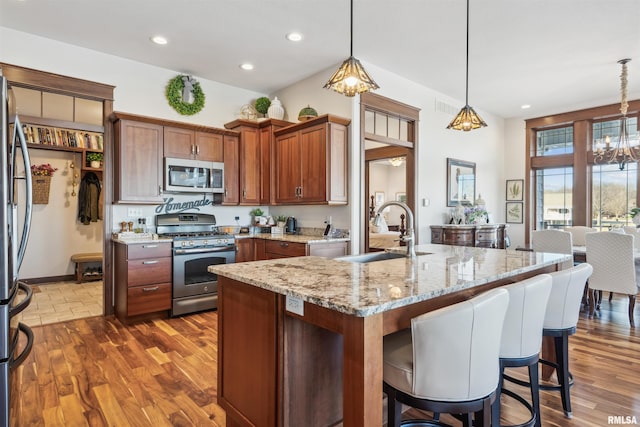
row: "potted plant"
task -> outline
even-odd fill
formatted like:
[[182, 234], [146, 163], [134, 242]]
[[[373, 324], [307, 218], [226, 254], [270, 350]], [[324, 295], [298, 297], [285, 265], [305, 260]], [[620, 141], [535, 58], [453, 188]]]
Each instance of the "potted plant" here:
[[276, 218], [277, 226], [280, 228], [284, 228], [286, 223], [287, 217], [284, 215], [277, 215]]
[[251, 209], [250, 214], [254, 217], [254, 221], [253, 221], [255, 225], [259, 225], [260, 223], [260, 221], [264, 213], [261, 208], [256, 208], [252, 210]]
[[90, 167], [98, 169], [102, 166], [103, 157], [103, 153], [95, 152], [87, 152], [86, 157], [87, 162], [89, 163]]
[[269, 106], [271, 105], [271, 100], [267, 97], [260, 97], [256, 99], [255, 104], [255, 108], [257, 112], [263, 115], [263, 118], [267, 114]]

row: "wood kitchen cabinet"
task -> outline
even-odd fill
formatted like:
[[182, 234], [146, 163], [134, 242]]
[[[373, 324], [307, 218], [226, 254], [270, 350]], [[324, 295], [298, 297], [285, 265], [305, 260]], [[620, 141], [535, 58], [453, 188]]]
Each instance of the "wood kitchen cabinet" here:
[[292, 123], [280, 120], [270, 119], [258, 122], [249, 120], [239, 119], [225, 124], [225, 128], [240, 132], [238, 159], [239, 205], [265, 205], [270, 204], [274, 201], [272, 195], [272, 187], [274, 172], [272, 165], [273, 153], [273, 131], [292, 125]]
[[164, 126], [164, 157], [179, 158], [207, 161], [221, 162], [224, 160], [223, 153], [223, 135], [219, 134], [174, 127]]
[[304, 256], [318, 256], [328, 258], [333, 258], [348, 255], [348, 242], [344, 241], [315, 243], [309, 243], [293, 242], [279, 239], [273, 240], [256, 237], [257, 238], [244, 238], [236, 239], [236, 262], [243, 262], [282, 258]]
[[235, 263], [252, 261], [255, 259], [255, 251], [254, 247], [256, 239], [250, 238], [239, 238], [235, 240], [236, 244], [236, 254]]
[[127, 116], [116, 116], [114, 123], [114, 197], [116, 202], [125, 203], [162, 203], [163, 163], [163, 126], [156, 124], [127, 119]]
[[233, 136], [225, 135], [223, 140], [224, 146], [224, 191], [222, 205], [238, 205], [240, 196], [239, 187], [239, 136]]
[[341, 205], [347, 204], [347, 157], [349, 120], [330, 115], [324, 115], [314, 119], [275, 131], [274, 154], [275, 182], [275, 204], [318, 204]]
[[172, 258], [171, 243], [152, 243], [128, 244], [116, 243], [114, 249], [115, 281], [115, 316], [124, 323], [129, 323], [136, 320], [158, 315], [166, 317], [171, 307], [172, 285]]

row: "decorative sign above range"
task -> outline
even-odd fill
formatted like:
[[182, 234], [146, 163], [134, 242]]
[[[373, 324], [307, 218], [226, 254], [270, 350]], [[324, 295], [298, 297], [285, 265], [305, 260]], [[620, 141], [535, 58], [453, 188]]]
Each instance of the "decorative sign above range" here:
[[219, 195], [213, 195], [213, 198], [208, 198], [206, 194], [203, 194], [201, 199], [181, 201], [177, 201], [172, 197], [164, 197], [164, 203], [156, 207], [155, 212], [159, 214], [177, 213], [191, 210], [198, 211], [207, 206], [212, 206], [216, 202], [220, 203], [221, 200], [216, 201], [214, 198]]

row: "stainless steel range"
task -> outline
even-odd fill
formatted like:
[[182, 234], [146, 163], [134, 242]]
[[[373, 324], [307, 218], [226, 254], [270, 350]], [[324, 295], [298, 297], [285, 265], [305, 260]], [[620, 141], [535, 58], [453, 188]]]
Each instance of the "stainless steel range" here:
[[217, 275], [207, 271], [208, 266], [235, 262], [236, 249], [234, 236], [226, 233], [221, 233], [216, 225], [215, 216], [210, 214], [189, 213], [156, 215], [157, 234], [163, 237], [171, 237], [173, 241], [173, 275], [172, 316], [176, 316], [199, 311], [217, 308]]

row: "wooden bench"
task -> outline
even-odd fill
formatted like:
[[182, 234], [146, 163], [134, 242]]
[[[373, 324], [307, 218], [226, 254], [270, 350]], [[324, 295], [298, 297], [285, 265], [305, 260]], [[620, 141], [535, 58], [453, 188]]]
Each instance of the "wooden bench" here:
[[86, 274], [85, 272], [86, 264], [93, 263], [102, 263], [103, 258], [102, 253], [79, 253], [71, 255], [71, 261], [76, 264], [75, 272], [76, 270], [76, 277], [77, 283], [81, 283], [85, 281], [101, 280], [102, 278], [101, 267], [99, 273], [95, 274]]

